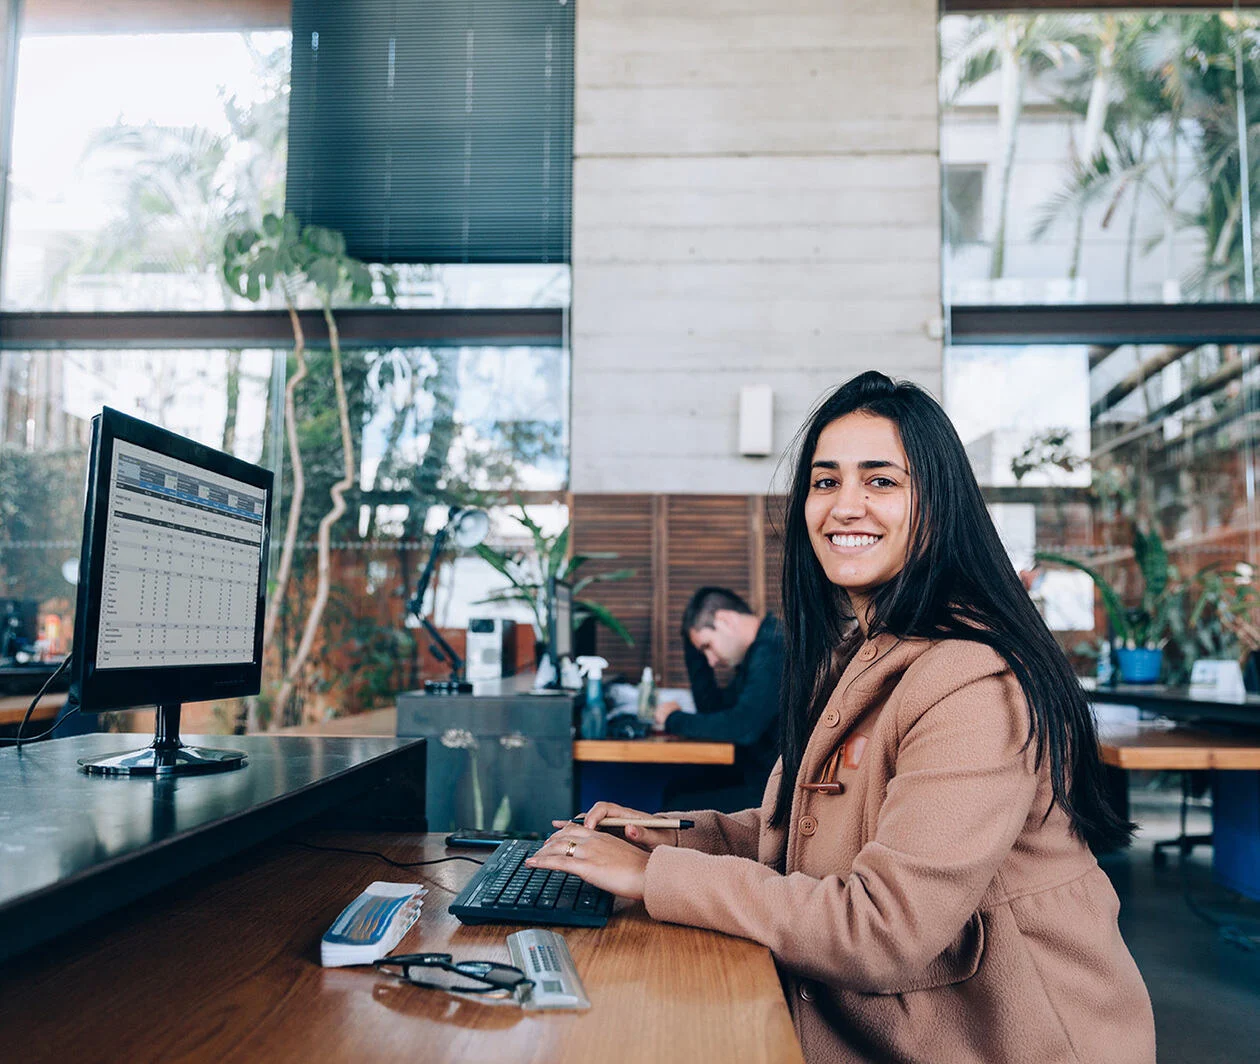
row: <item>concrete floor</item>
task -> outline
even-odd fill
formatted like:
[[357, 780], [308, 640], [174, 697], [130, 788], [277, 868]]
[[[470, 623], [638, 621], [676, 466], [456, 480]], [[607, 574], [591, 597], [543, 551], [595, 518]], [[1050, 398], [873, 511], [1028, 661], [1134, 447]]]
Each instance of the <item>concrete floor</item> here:
[[[1153, 866], [1152, 841], [1178, 835], [1178, 794], [1169, 789], [1151, 790], [1136, 785], [1131, 791], [1131, 816], [1140, 826], [1139, 836], [1130, 850], [1099, 859], [1121, 898], [1120, 928], [1148, 986], [1154, 1009], [1159, 1060], [1164, 1064], [1237, 1064], [1244, 1061], [1260, 1061], [1260, 904], [1215, 886], [1211, 877], [1211, 847], [1198, 847], [1183, 868], [1174, 850], [1163, 868]], [[1192, 900], [1213, 918], [1256, 940], [1254, 950], [1243, 949], [1193, 913], [1184, 900], [1187, 886]], [[1211, 831], [1210, 812], [1205, 802], [1192, 808], [1188, 827], [1191, 833]]]

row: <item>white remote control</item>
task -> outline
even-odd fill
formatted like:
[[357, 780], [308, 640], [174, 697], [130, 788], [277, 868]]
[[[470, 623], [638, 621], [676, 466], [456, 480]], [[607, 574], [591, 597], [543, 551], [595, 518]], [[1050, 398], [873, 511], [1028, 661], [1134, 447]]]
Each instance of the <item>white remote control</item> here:
[[528, 1010], [551, 1009], [587, 1009], [591, 1006], [564, 938], [551, 929], [531, 928], [507, 935], [507, 943], [513, 966], [522, 970], [534, 985], [521, 1002], [521, 1007]]

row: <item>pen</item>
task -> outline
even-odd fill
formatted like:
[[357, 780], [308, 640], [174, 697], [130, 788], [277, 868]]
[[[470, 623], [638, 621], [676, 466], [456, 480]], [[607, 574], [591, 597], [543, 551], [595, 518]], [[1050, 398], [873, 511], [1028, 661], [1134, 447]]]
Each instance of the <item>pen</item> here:
[[[694, 821], [689, 819], [669, 818], [640, 818], [606, 817], [600, 821], [599, 827], [618, 827], [622, 828], [632, 826], [644, 828], [671, 829], [685, 829], [694, 827]], [[584, 822], [584, 813], [573, 818], [573, 822], [580, 824]]]

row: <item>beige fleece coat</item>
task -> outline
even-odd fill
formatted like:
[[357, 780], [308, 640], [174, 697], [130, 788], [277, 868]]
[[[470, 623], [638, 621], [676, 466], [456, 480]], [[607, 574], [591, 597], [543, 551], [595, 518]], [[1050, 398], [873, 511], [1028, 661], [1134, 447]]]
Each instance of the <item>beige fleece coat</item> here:
[[1044, 818], [1052, 796], [1047, 764], [1035, 771], [1032, 747], [1023, 752], [1028, 712], [1018, 683], [996, 651], [975, 642], [903, 640], [884, 635], [857, 648], [809, 740], [798, 779], [820, 781], [826, 760], [842, 742], [848, 746], [837, 775], [844, 793], [826, 794], [797, 789], [787, 830], [768, 827], [782, 768], [775, 766], [761, 807], [732, 815], [689, 811], [696, 828], [681, 833], [681, 847], [657, 847], [647, 864], [645, 904], [655, 919], [710, 928], [763, 943], [776, 955], [806, 1062], [1092, 1062], [1147, 1064], [1155, 1060], [1153, 1016], [1146, 988], [1117, 928], [1118, 898], [1089, 850], [1075, 837], [1058, 805]]

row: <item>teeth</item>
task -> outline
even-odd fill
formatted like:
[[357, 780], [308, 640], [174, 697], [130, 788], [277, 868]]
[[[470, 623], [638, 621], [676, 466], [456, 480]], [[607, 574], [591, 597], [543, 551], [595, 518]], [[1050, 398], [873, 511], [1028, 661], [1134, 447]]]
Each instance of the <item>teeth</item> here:
[[828, 537], [833, 544], [844, 547], [860, 547], [872, 545], [881, 537], [870, 535], [845, 535], [833, 534]]

